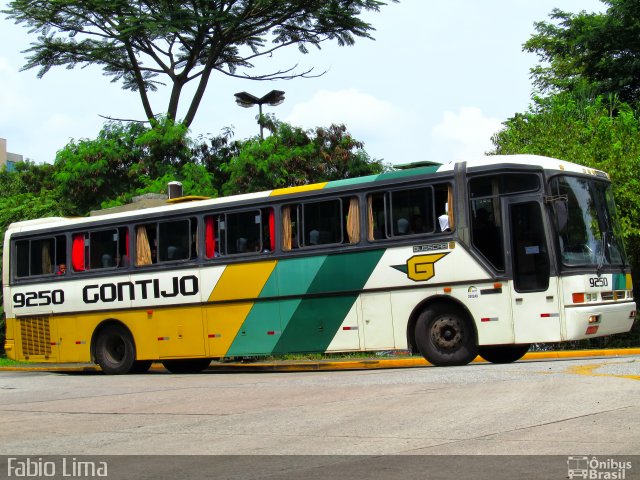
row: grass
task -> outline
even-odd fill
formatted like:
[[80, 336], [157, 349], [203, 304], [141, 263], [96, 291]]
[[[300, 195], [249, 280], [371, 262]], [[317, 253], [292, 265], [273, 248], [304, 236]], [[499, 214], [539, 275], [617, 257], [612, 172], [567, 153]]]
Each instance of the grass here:
[[348, 352], [336, 353], [299, 353], [270, 356], [248, 357], [238, 357], [233, 360], [254, 361], [292, 361], [305, 360], [309, 361], [320, 360], [344, 360], [370, 358], [404, 358], [413, 356], [408, 351], [404, 350], [394, 351], [389, 350], [387, 351]]
[[0, 357], [0, 367], [9, 367], [19, 365], [24, 365], [28, 363], [26, 362], [21, 362], [9, 359], [5, 357]]

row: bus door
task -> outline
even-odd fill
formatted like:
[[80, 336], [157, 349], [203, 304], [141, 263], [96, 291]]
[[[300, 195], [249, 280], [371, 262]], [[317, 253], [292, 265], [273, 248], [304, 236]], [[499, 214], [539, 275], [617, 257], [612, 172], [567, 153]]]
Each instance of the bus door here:
[[503, 211], [506, 216], [505, 222], [507, 226], [505, 244], [507, 252], [507, 261], [510, 266], [512, 279], [510, 283], [515, 343], [519, 344], [561, 341], [561, 326], [559, 296], [557, 277], [551, 275], [551, 264], [548, 238], [546, 231], [544, 218], [545, 212], [539, 197], [503, 198]]

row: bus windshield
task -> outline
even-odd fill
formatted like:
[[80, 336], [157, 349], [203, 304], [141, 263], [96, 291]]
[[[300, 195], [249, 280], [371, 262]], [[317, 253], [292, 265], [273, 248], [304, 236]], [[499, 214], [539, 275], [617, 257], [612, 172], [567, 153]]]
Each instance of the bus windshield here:
[[616, 212], [611, 185], [601, 180], [559, 175], [551, 180], [551, 189], [556, 200], [553, 204], [557, 224], [561, 258], [565, 266], [596, 266], [600, 268], [606, 265], [622, 265], [626, 263], [619, 222]]

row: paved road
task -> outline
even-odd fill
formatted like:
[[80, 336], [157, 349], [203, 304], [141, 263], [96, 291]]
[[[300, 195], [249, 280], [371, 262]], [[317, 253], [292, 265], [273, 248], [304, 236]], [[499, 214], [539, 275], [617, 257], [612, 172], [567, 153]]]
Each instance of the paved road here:
[[428, 454], [478, 454], [631, 455], [640, 453], [640, 356], [586, 359], [525, 361], [509, 365], [472, 364], [462, 367], [320, 372], [242, 373], [209, 372], [197, 375], [174, 375], [156, 371], [144, 375], [106, 376], [96, 372], [70, 373], [0, 371], [0, 455], [187, 454]]

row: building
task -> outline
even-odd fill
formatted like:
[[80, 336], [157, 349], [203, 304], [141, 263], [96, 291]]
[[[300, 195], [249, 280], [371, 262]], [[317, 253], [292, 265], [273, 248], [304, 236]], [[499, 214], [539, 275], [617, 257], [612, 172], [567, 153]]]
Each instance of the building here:
[[23, 156], [18, 154], [12, 153], [7, 151], [7, 140], [3, 138], [0, 138], [0, 169], [5, 166], [9, 172], [10, 171], [14, 170], [16, 163], [24, 161]]

